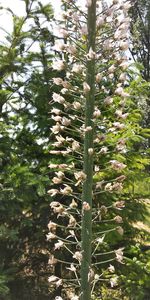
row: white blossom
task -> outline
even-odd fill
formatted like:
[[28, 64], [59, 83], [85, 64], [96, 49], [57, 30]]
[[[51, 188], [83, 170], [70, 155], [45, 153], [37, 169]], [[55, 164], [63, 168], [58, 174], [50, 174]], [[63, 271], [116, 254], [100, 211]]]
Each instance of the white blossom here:
[[76, 223], [76, 219], [71, 215], [69, 217], [69, 222], [68, 227], [75, 227], [77, 222]]
[[104, 100], [104, 104], [109, 105], [113, 103], [113, 98], [108, 96], [108, 98], [107, 96]]
[[92, 127], [91, 126], [87, 126], [86, 128], [85, 126], [84, 132], [87, 132], [92, 130]]
[[76, 295], [75, 295], [70, 299], [73, 300], [79, 300], [79, 297]]
[[118, 215], [114, 217], [114, 221], [117, 223], [123, 223], [123, 220], [121, 216]]
[[129, 65], [127, 61], [122, 61], [119, 66], [123, 69], [121, 70], [126, 70], [127, 69]]
[[113, 79], [114, 77], [114, 73], [110, 73], [108, 76], [109, 79]]
[[99, 153], [104, 154], [106, 154], [108, 152], [108, 148], [105, 146], [104, 146], [100, 149]]
[[65, 117], [63, 117], [62, 120], [62, 125], [67, 126], [69, 126], [71, 124], [71, 120]]
[[61, 171], [59, 171], [57, 172], [54, 173], [59, 177], [57, 178], [61, 178], [61, 179], [65, 176], [63, 172]]
[[88, 34], [88, 30], [86, 25], [85, 25], [81, 27], [80, 31], [82, 35], [87, 35]]
[[52, 181], [54, 184], [60, 184], [62, 182], [62, 178], [54, 177], [53, 176]]
[[125, 128], [125, 124], [118, 122], [114, 122], [113, 125], [115, 127], [118, 129], [121, 129]]
[[68, 206], [71, 208], [75, 208], [79, 205], [77, 203], [73, 198], [72, 201], [70, 205]]
[[115, 94], [122, 96], [122, 95], [124, 91], [122, 87], [118, 87], [115, 91]]
[[65, 215], [65, 209], [62, 204], [58, 204], [60, 205], [53, 208], [54, 213], [58, 214], [58, 217], [61, 216]]
[[131, 6], [131, 2], [129, 1], [125, 1], [127, 2], [123, 3], [122, 7], [125, 12], [129, 12], [128, 11]]
[[65, 29], [64, 28], [60, 28], [59, 31], [60, 35], [64, 38], [67, 38], [69, 36], [69, 32]]
[[110, 284], [112, 288], [118, 285], [118, 276], [115, 276], [110, 279]]
[[102, 79], [102, 74], [100, 73], [99, 72], [96, 76], [96, 82], [99, 83], [100, 83], [100, 82]]
[[63, 143], [65, 141], [65, 137], [64, 139], [61, 135], [56, 135], [56, 137], [57, 141]]
[[92, 0], [86, 0], [86, 4], [85, 5], [86, 7], [90, 7], [92, 4]]
[[96, 57], [96, 53], [93, 51], [91, 47], [90, 48], [88, 54], [86, 55], [89, 60], [95, 59]]
[[75, 178], [77, 181], [76, 186], [80, 184], [79, 183], [84, 181], [86, 178], [86, 174], [82, 171], [78, 171], [80, 172], [75, 172], [74, 174]]
[[69, 89], [71, 86], [71, 84], [67, 81], [66, 80], [62, 82], [62, 84], [65, 89]]
[[75, 55], [77, 52], [77, 48], [74, 46], [70, 44], [71, 45], [67, 45], [66, 49], [67, 47], [67, 52], [70, 54]]
[[58, 60], [56, 61], [55, 61], [52, 63], [52, 67], [54, 70], [61, 71], [65, 69], [65, 65], [63, 60]]
[[[63, 130], [64, 130], [64, 126], [61, 126], [59, 122], [57, 122], [56, 125], [52, 126], [51, 130], [52, 132], [52, 133], [56, 134]], [[51, 151], [51, 153], [52, 153], [52, 152]]]
[[53, 47], [54, 50], [60, 52], [64, 50], [66, 45], [61, 41], [60, 43], [60, 41], [56, 41], [55, 45]]
[[51, 119], [52, 119], [56, 122], [61, 122], [62, 118], [61, 116], [55, 115], [57, 116], [53, 115], [52, 114]]
[[80, 21], [79, 20], [79, 16], [75, 11], [72, 15], [72, 19], [76, 22]]
[[46, 235], [47, 241], [53, 240], [51, 239], [56, 239], [56, 235], [50, 232]]
[[73, 101], [73, 105], [74, 109], [78, 109], [77, 110], [81, 109], [81, 105], [80, 102], [75, 101], [74, 103]]
[[104, 234], [102, 237], [99, 237], [95, 240], [99, 243], [97, 244], [102, 244], [104, 240], [105, 236]]
[[108, 269], [110, 273], [114, 273], [115, 271], [115, 270], [114, 266], [110, 264], [108, 268]]
[[98, 28], [104, 25], [105, 21], [105, 17], [103, 16], [102, 16], [98, 18], [96, 24]]
[[57, 224], [51, 221], [50, 221], [47, 226], [48, 226], [48, 229], [53, 232], [55, 232], [57, 227]]
[[51, 189], [50, 191], [49, 189], [47, 193], [51, 195], [52, 197], [56, 195], [58, 192], [58, 190], [56, 189]]
[[66, 268], [67, 269], [73, 272], [76, 272], [76, 269], [73, 263], [72, 265], [71, 263], [70, 267]]
[[89, 204], [89, 203], [85, 202], [87, 201], [84, 201], [82, 206], [83, 210], [88, 211], [91, 209], [90, 205]]
[[113, 46], [113, 45], [112, 41], [105, 41], [103, 44], [103, 45], [104, 50], [108, 51], [106, 50], [111, 50]]
[[111, 160], [110, 162], [113, 169], [116, 170], [122, 170], [127, 167], [126, 166], [126, 165], [116, 160]]
[[52, 96], [53, 100], [56, 102], [63, 104], [65, 100], [60, 94], [54, 92]]
[[73, 258], [77, 259], [80, 263], [82, 261], [82, 257], [83, 257], [81, 252], [80, 251], [76, 251], [74, 255], [73, 254]]
[[118, 233], [122, 236], [124, 233], [124, 231], [122, 227], [120, 226], [118, 227], [116, 228], [118, 229], [116, 229]]
[[58, 78], [53, 78], [53, 80], [54, 84], [58, 85], [62, 85], [63, 80], [61, 79], [63, 78], [56, 77]]
[[123, 251], [121, 251], [125, 248], [120, 248], [116, 250], [115, 249], [116, 259], [117, 261], [121, 263], [122, 263], [123, 259]]
[[119, 47], [120, 49], [126, 51], [124, 50], [128, 50], [129, 46], [129, 43], [126, 41], [122, 41], [119, 43]]
[[125, 206], [125, 202], [123, 201], [116, 201], [113, 205], [113, 207], [119, 210], [122, 210]]
[[93, 155], [94, 151], [94, 149], [93, 148], [89, 148], [88, 151], [88, 153], [91, 157]]
[[49, 283], [53, 283], [57, 281], [58, 279], [59, 278], [53, 275], [49, 277], [48, 276], [48, 281]]
[[59, 239], [57, 243], [55, 243], [54, 247], [54, 251], [55, 250], [62, 248], [64, 244], [64, 242], [60, 240]]
[[59, 165], [55, 164], [52, 163], [47, 166], [51, 169], [53, 169], [59, 167], [57, 166]]
[[60, 115], [61, 111], [59, 109], [55, 108], [54, 107], [51, 111], [51, 113], [53, 113], [57, 115]]
[[56, 264], [57, 263], [57, 259], [53, 256], [55, 255], [51, 255], [49, 258], [48, 262], [49, 266], [50, 264], [51, 266]]
[[72, 70], [72, 72], [77, 73], [81, 73], [83, 69], [83, 66], [80, 64], [74, 64]]
[[60, 190], [61, 193], [65, 195], [69, 195], [72, 194], [73, 191], [72, 188], [68, 185], [66, 183], [64, 188]]
[[80, 146], [79, 142], [75, 141], [73, 141], [72, 146], [72, 150], [75, 151], [79, 151], [80, 150]]
[[56, 295], [55, 300], [63, 300], [63, 298], [59, 296], [57, 296]]
[[[63, 94], [63, 95], [67, 93], [68, 91], [68, 89], [64, 88], [63, 89], [62, 88], [60, 92]], [[66, 104], [67, 106], [69, 105], [67, 104]], [[65, 104], [64, 105], [65, 107]]]
[[93, 116], [95, 118], [99, 118], [101, 115], [101, 111], [96, 107], [94, 111]]
[[116, 67], [113, 65], [111, 65], [108, 69], [108, 73], [113, 73], [115, 71]]

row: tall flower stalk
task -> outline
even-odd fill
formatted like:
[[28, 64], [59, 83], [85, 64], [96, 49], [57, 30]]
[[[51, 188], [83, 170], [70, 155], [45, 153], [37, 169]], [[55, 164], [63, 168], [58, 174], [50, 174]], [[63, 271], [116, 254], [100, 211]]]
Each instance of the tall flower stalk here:
[[91, 299], [91, 284], [89, 278], [90, 271], [91, 267], [92, 235], [92, 217], [93, 179], [93, 171], [94, 139], [94, 123], [93, 119], [95, 96], [95, 61], [96, 55], [95, 51], [96, 43], [96, 0], [94, 0], [89, 3], [88, 7], [87, 18], [87, 28], [88, 32], [87, 37], [87, 56], [91, 51], [93, 55], [87, 59], [86, 66], [86, 83], [84, 83], [85, 88], [87, 84], [87, 90], [85, 93], [86, 100], [85, 119], [85, 128], [91, 127], [91, 130], [85, 132], [84, 143], [84, 155], [83, 170], [86, 176], [85, 180], [83, 184], [82, 201], [83, 204], [86, 203], [89, 205], [89, 209], [83, 211], [82, 220], [82, 231], [81, 238], [83, 258], [81, 264], [81, 299]]
[[[128, 145], [127, 140], [128, 122], [129, 95], [124, 87], [127, 82], [126, 70], [128, 66], [127, 58], [125, 52], [128, 48], [128, 31], [129, 19], [126, 12], [130, 6], [129, 1], [124, 1], [120, 5], [120, 1], [114, 0], [112, 5], [104, 8], [98, 0], [87, 0], [84, 10], [74, 1], [62, 0], [66, 7], [58, 24], [58, 39], [54, 47], [57, 58], [52, 62], [52, 68], [55, 73], [52, 86], [54, 89], [53, 96], [50, 102], [51, 110], [51, 118], [54, 123], [51, 129], [53, 142], [50, 151], [55, 157], [50, 163], [51, 189], [47, 192], [56, 200], [50, 202], [51, 214], [51, 219], [48, 225], [49, 232], [47, 238], [51, 244], [49, 264], [55, 275], [49, 277], [50, 286], [61, 288], [61, 294], [55, 299], [90, 300], [94, 296], [100, 282], [104, 280], [113, 287], [117, 284], [117, 277], [115, 273], [115, 267], [110, 263], [123, 261], [123, 248], [116, 249], [108, 245], [109, 236], [114, 233], [121, 236], [124, 232], [120, 225], [123, 221], [121, 214], [116, 215], [116, 211], [120, 211], [124, 208], [124, 204], [122, 192], [127, 170], [127, 151]], [[59, 278], [55, 273], [58, 262], [62, 266]], [[102, 265], [106, 265], [107, 273], [103, 270]]]

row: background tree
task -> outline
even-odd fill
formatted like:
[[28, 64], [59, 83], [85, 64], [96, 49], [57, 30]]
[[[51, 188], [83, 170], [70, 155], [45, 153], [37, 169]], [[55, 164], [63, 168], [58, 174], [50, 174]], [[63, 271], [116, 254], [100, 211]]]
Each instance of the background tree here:
[[[49, 133], [50, 123], [48, 111], [48, 104], [51, 93], [50, 88], [51, 75], [48, 64], [51, 57], [50, 49], [53, 44], [53, 37], [50, 31], [51, 27], [49, 22], [53, 15], [52, 9], [50, 5], [44, 6], [40, 2], [24, 1], [25, 13], [25, 17], [19, 17], [9, 10], [13, 20], [13, 30], [12, 34], [7, 33], [5, 45], [1, 42], [0, 50], [1, 70], [1, 179], [1, 202], [0, 206], [1, 212], [1, 244], [0, 248], [1, 264], [1, 271], [8, 284], [6, 289], [1, 292], [5, 299], [18, 299], [22, 297], [25, 299], [46, 299], [46, 295], [48, 294], [47, 277], [48, 270], [47, 265], [47, 256], [48, 246], [45, 239], [46, 230], [49, 216], [47, 210], [49, 200], [46, 193], [46, 189], [49, 182], [47, 167], [49, 161], [48, 148]], [[9, 287], [10, 293], [7, 292]]]
[[[143, 79], [148, 82], [150, 81], [150, 5], [149, 1], [142, 0], [139, 0], [135, 1], [131, 9], [130, 10], [131, 21], [130, 32], [130, 38], [131, 42], [130, 46], [130, 50], [135, 63], [135, 65], [139, 70], [141, 74]], [[147, 93], [143, 99], [143, 96], [139, 104], [143, 110], [144, 114], [143, 121], [143, 126], [150, 128], [150, 122], [149, 124], [150, 116], [150, 102], [149, 98], [150, 90], [149, 84], [148, 83], [146, 87]], [[148, 148], [150, 145], [150, 139], [148, 139]]]

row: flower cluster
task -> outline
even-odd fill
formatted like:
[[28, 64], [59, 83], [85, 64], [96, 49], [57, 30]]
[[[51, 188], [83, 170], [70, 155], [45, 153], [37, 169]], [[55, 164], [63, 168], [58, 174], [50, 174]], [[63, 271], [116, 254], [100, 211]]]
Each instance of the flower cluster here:
[[[61, 279], [53, 275], [49, 277], [48, 282], [56, 287], [63, 286], [65, 295], [65, 287], [70, 286], [73, 278], [75, 286], [71, 300], [79, 299], [80, 277], [80, 268], [84, 254], [81, 249], [81, 231], [82, 217], [92, 213], [93, 227], [93, 255], [96, 269], [99, 263], [97, 259], [106, 235], [115, 230], [118, 234], [123, 235], [123, 228], [117, 225], [123, 222], [122, 216], [116, 214], [116, 210], [121, 210], [125, 207], [122, 197], [127, 166], [126, 161], [127, 146], [126, 131], [128, 127], [128, 100], [130, 96], [126, 88], [128, 80], [127, 72], [128, 64], [127, 52], [129, 47], [128, 38], [129, 18], [127, 14], [130, 5], [130, 1], [113, 0], [113, 4], [103, 11], [101, 5], [97, 3], [97, 11], [95, 41], [95, 47], [89, 47], [88, 38], [87, 13], [93, 5], [94, 0], [87, 0], [84, 8], [77, 6], [75, 1], [63, 0], [66, 9], [62, 13], [58, 31], [58, 37], [53, 48], [56, 55], [51, 67], [55, 74], [52, 82], [54, 91], [50, 100], [51, 109], [50, 114], [52, 122], [50, 155], [55, 157], [49, 165], [51, 184], [48, 194], [54, 199], [50, 204], [52, 219], [48, 224], [47, 240], [53, 245], [49, 260], [49, 265], [54, 266], [59, 262], [63, 264], [65, 270], [70, 270], [67, 279]], [[88, 176], [83, 163], [85, 158], [93, 161], [93, 207], [90, 197], [82, 201], [83, 186]], [[89, 122], [85, 124], [85, 117], [87, 113], [86, 103], [94, 89], [94, 105], [93, 112]], [[93, 286], [100, 280], [99, 269], [95, 273], [89, 265], [89, 280]], [[95, 63], [95, 73], [91, 75], [96, 79], [93, 87], [88, 80], [87, 68], [91, 63]], [[113, 251], [112, 259], [123, 263], [123, 248]], [[89, 138], [94, 131], [94, 139], [92, 145], [88, 149], [84, 154], [84, 144], [85, 136]], [[110, 282], [112, 287], [117, 285], [117, 277], [113, 276]], [[99, 224], [100, 236], [97, 237], [96, 227], [94, 221]], [[111, 209], [111, 220], [115, 226], [110, 228], [109, 215]], [[116, 271], [111, 264], [109, 268], [110, 274]], [[108, 206], [106, 200], [109, 192]], [[60, 250], [62, 260], [58, 254]]]

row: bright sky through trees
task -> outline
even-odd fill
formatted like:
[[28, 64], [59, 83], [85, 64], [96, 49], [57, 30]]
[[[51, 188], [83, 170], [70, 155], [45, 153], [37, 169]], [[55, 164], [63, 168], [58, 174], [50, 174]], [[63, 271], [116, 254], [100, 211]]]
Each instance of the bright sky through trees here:
[[[24, 2], [20, 0], [0, 0], [0, 6], [7, 8], [10, 8], [13, 12], [19, 16], [21, 16], [25, 15], [25, 9]], [[11, 31], [12, 27], [12, 21], [11, 16], [10, 14], [3, 11], [1, 11], [0, 16], [0, 26], [9, 32]], [[50, 0], [52, 1], [46, 0], [42, 0], [42, 3], [43, 5], [48, 3], [51, 2], [55, 10], [56, 14], [60, 12], [60, 8], [61, 0]], [[2, 40], [3, 33], [1, 33], [1, 38]], [[83, 1], [85, 0], [81, 0]], [[5, 36], [5, 33], [4, 34]]]

